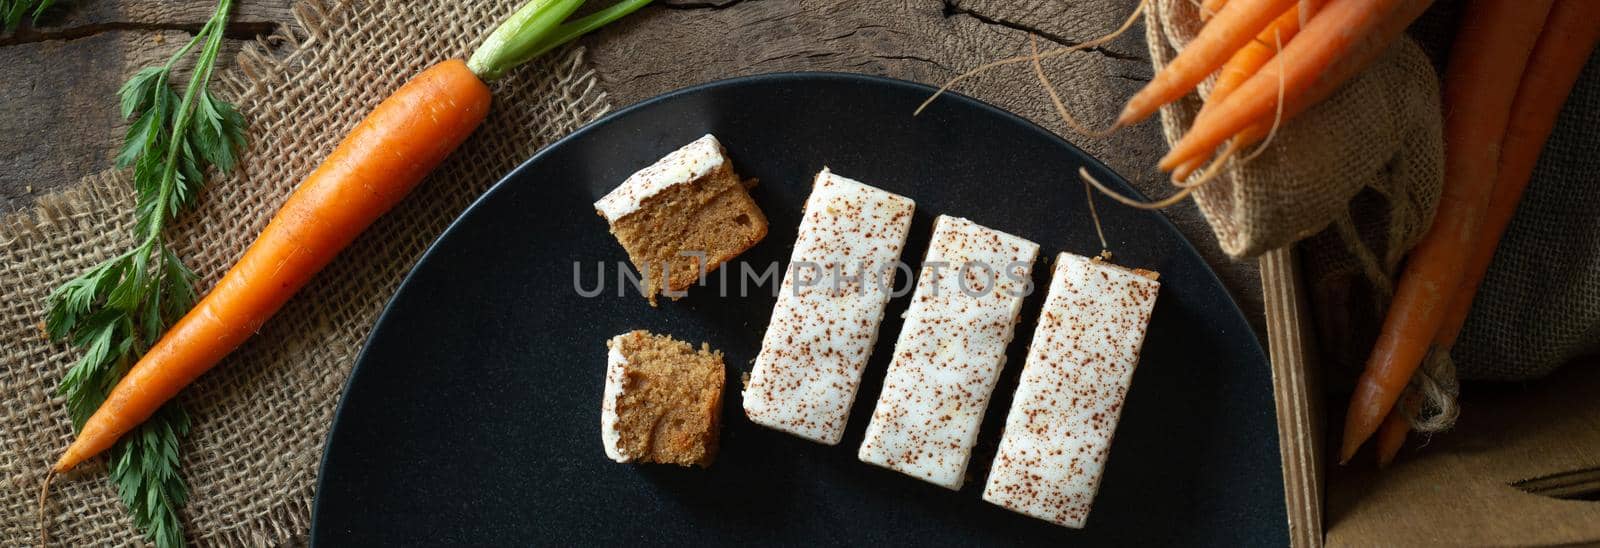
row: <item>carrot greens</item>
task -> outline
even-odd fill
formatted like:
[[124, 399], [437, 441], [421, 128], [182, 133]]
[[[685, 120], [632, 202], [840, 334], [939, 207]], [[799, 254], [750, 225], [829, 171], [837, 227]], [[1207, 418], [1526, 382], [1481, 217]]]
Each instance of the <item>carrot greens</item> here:
[[[420, 72], [371, 111], [289, 197], [263, 231], [209, 293], [196, 301], [194, 277], [163, 240], [162, 230], [195, 199], [207, 170], [230, 171], [243, 140], [243, 119], [232, 106], [214, 97], [206, 87], [213, 71], [232, 0], [221, 0], [211, 19], [166, 65], [142, 70], [121, 89], [122, 114], [134, 119], [118, 161], [133, 168], [136, 203], [135, 246], [68, 282], [51, 294], [47, 326], [49, 335], [85, 350], [83, 358], [69, 370], [61, 388], [78, 434], [52, 467], [52, 474], [62, 474], [109, 449], [112, 476], [138, 527], [159, 546], [181, 546], [184, 538], [177, 512], [188, 494], [179, 472], [178, 445], [189, 424], [171, 400], [178, 392], [237, 348], [369, 225], [396, 204], [484, 122], [492, 100], [487, 83], [519, 65], [648, 4], [648, 0], [625, 0], [568, 22], [584, 0], [530, 0], [494, 32], [468, 62], [447, 58]], [[197, 47], [199, 54], [181, 98], [169, 85], [176, 64]], [[41, 493], [41, 518], [50, 480], [48, 476]]]
[[35, 23], [44, 12], [55, 4], [57, 0], [0, 0], [0, 31], [9, 32], [15, 29], [25, 17], [31, 18]]
[[[233, 0], [220, 0], [209, 21], [163, 65], [140, 70], [119, 89], [121, 114], [133, 120], [117, 158], [118, 167], [132, 167], [135, 196], [134, 248], [90, 268], [51, 293], [45, 331], [52, 337], [84, 350], [83, 356], [67, 372], [56, 392], [65, 398], [74, 427], [80, 429], [131, 365], [195, 300], [194, 276], [163, 239], [163, 229], [195, 200], [209, 167], [225, 173], [234, 167], [237, 149], [243, 144], [245, 122], [232, 105], [214, 96], [208, 88]], [[187, 487], [179, 475], [179, 441], [189, 428], [186, 414], [174, 404], [168, 404], [147, 423], [127, 435], [111, 450], [110, 474], [137, 527], [159, 546], [182, 546], [185, 540], [177, 514], [187, 497]], [[181, 97], [172, 86], [178, 64], [199, 48]]]

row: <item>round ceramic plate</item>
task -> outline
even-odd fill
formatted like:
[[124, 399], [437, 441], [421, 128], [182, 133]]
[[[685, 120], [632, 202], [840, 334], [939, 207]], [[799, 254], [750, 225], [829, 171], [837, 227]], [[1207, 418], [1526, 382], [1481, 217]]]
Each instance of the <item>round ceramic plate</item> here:
[[[932, 90], [924, 85], [842, 74], [779, 74], [728, 80], [677, 91], [612, 114], [547, 148], [505, 177], [457, 220], [416, 266], [377, 323], [349, 381], [326, 446], [311, 535], [319, 545], [740, 544], [849, 545], [1058, 544], [1064, 543], [1282, 545], [1287, 538], [1269, 366], [1242, 313], [1195, 251], [1162, 216], [1099, 200], [1099, 211], [1118, 264], [1160, 271], [1162, 287], [1097, 499], [1084, 530], [1068, 529], [1006, 511], [979, 498], [1044, 294], [1030, 295], [973, 455], [965, 488], [951, 491], [857, 461], [856, 455], [910, 297], [892, 299], [841, 445], [824, 446], [754, 425], [741, 413], [740, 379], [750, 368], [775, 301], [776, 277], [745, 292], [719, 290], [717, 277], [656, 309], [635, 293], [617, 294], [616, 265], [627, 258], [591, 204], [636, 170], [708, 132], [721, 139], [740, 174], [761, 181], [751, 194], [770, 220], [770, 235], [722, 271], [786, 264], [813, 176], [821, 167], [917, 200], [905, 260], [915, 265], [926, 248], [935, 215], [957, 216], [1040, 243], [1042, 262], [1062, 251], [1091, 255], [1101, 251], [1076, 172], [1081, 165], [1124, 193], [1134, 193], [1122, 179], [1074, 146], [1016, 116], [958, 94], [942, 98], [920, 117], [910, 113]], [[608, 337], [641, 328], [722, 350], [728, 367], [720, 454], [709, 470], [608, 461], [600, 443], [599, 412]], [[608, 280], [601, 296], [583, 297], [575, 285], [575, 268], [586, 275], [585, 290], [603, 264]], [[1037, 267], [1034, 286], [1045, 287], [1050, 268]]]

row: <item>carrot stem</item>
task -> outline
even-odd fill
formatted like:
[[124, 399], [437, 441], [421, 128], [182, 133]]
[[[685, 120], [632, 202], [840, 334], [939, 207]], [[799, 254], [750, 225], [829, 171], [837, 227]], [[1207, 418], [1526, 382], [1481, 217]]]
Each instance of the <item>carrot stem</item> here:
[[547, 52], [583, 35], [598, 29], [649, 4], [652, 0], [623, 0], [606, 8], [581, 18], [561, 24], [546, 36], [533, 51], [531, 57], [536, 58]]
[[502, 76], [512, 68], [534, 58], [540, 52], [545, 51], [545, 39], [569, 16], [583, 4], [585, 0], [531, 0], [515, 12], [489, 35], [468, 60], [467, 65], [471, 71], [484, 81], [491, 81]]

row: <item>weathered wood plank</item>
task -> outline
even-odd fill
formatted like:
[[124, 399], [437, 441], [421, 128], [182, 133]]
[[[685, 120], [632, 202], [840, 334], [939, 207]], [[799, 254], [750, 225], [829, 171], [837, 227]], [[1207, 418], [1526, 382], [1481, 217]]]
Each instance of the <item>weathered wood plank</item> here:
[[[126, 126], [116, 110], [115, 91], [128, 76], [143, 67], [161, 63], [202, 25], [215, 6], [214, 0], [119, 0], [90, 2], [62, 2], [63, 8], [48, 13], [37, 29], [27, 25], [16, 33], [0, 37], [0, 97], [5, 97], [7, 114], [0, 117], [0, 213], [21, 209], [32, 203], [34, 196], [74, 182], [85, 176], [110, 167]], [[289, 9], [292, 0], [242, 0], [232, 18], [230, 35], [246, 39], [270, 32], [292, 19]], [[225, 67], [244, 42], [236, 38], [226, 42], [221, 62]]]
[[142, 32], [134, 31], [113, 31], [70, 41], [45, 41], [0, 48], [0, 95], [7, 98], [8, 114], [0, 117], [0, 179], [0, 198], [8, 211], [30, 204], [32, 195], [65, 185], [111, 166], [116, 147], [126, 126], [118, 114], [115, 92], [129, 72], [128, 68], [161, 63], [189, 35], [179, 31]]
[[[49, 31], [88, 25], [119, 25], [128, 26], [147, 25], [158, 26], [199, 25], [207, 21], [217, 6], [216, 0], [102, 0], [96, 1], [72, 0], [61, 2], [41, 19], [38, 30]], [[279, 24], [293, 20], [290, 8], [293, 0], [237, 0], [230, 19], [233, 24]]]

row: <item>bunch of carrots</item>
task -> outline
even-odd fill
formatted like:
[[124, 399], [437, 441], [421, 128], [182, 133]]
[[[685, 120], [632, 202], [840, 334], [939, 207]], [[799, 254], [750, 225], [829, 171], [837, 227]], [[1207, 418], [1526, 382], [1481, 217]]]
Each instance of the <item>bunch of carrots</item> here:
[[[1084, 129], [1065, 110], [1041, 70], [1037, 70], [1061, 117], [1070, 127], [1092, 135], [1102, 135], [1146, 120], [1161, 107], [1194, 92], [1203, 81], [1215, 74], [1215, 83], [1188, 131], [1159, 162], [1160, 169], [1171, 172], [1181, 190], [1170, 198], [1147, 204], [1117, 194], [1081, 170], [1079, 175], [1107, 195], [1135, 208], [1159, 208], [1177, 203], [1215, 175], [1230, 160], [1248, 161], [1243, 152], [1268, 141], [1277, 127], [1329, 96], [1378, 58], [1433, 1], [1429, 0], [1205, 0], [1199, 7], [1204, 24], [1197, 36], [1130, 99], [1112, 126], [1102, 132]], [[1103, 45], [1129, 29], [1151, 0], [1141, 0], [1139, 7], [1116, 31], [1102, 37], [1051, 51], [994, 61], [955, 77], [924, 103], [918, 113], [952, 85], [999, 65], [1028, 62]], [[1199, 177], [1189, 177], [1210, 161], [1210, 167]]]
[[[1175, 181], [1184, 180], [1210, 160], [1217, 167], [1268, 140], [1277, 127], [1329, 96], [1378, 58], [1430, 4], [1431, 0], [1209, 0], [1200, 6], [1205, 23], [1198, 35], [1140, 91], [1132, 97], [1115, 122], [1117, 128], [1145, 120], [1161, 106], [1183, 97], [1215, 72], [1217, 80], [1190, 128], [1159, 162], [1160, 169], [1172, 172]], [[1185, 185], [1184, 194], [1209, 176]]]
[[368, 226], [397, 203], [481, 124], [490, 109], [491, 93], [487, 83], [519, 65], [648, 4], [650, 0], [623, 0], [586, 16], [568, 20], [585, 0], [531, 0], [494, 31], [468, 61], [448, 58], [419, 73], [385, 99], [343, 139], [334, 151], [300, 184], [253, 243], [204, 298], [160, 337], [115, 386], [53, 467], [52, 473], [64, 473], [102, 452], [149, 417], [176, 394], [238, 347]]
[[1160, 108], [1193, 92], [1213, 74], [1216, 81], [1189, 130], [1159, 162], [1160, 169], [1170, 172], [1180, 192], [1152, 204], [1121, 196], [1080, 169], [1079, 176], [1106, 195], [1128, 206], [1150, 209], [1174, 205], [1214, 178], [1229, 161], [1248, 162], [1269, 142], [1278, 127], [1334, 93], [1379, 57], [1430, 4], [1433, 0], [1205, 0], [1199, 7], [1204, 23], [1199, 33], [1128, 102], [1112, 126], [1102, 132], [1085, 129], [1066, 110], [1038, 64], [1041, 59], [1101, 46], [1128, 30], [1152, 0], [1141, 0], [1140, 5], [1118, 29], [1100, 38], [1042, 53], [1038, 52], [988, 63], [953, 78], [916, 111], [920, 111], [953, 85], [996, 66], [1032, 61], [1059, 114], [1069, 127], [1090, 135], [1102, 135], [1146, 120]]
[[1411, 253], [1399, 281], [1379, 338], [1349, 404], [1340, 458], [1347, 463], [1367, 439], [1377, 434], [1376, 448], [1380, 465], [1387, 465], [1399, 451], [1410, 428], [1406, 418], [1417, 397], [1403, 397], [1422, 361], [1447, 356], [1467, 318], [1474, 296], [1488, 269], [1562, 107], [1600, 37], [1600, 0], [1473, 0], [1467, 4], [1447, 65], [1443, 89], [1446, 149], [1444, 189], [1431, 227]]
[[[1445, 186], [1432, 227], [1410, 255], [1378, 341], [1350, 404], [1340, 461], [1348, 461], [1367, 439], [1377, 433], [1380, 464], [1389, 463], [1410, 430], [1406, 417], [1419, 398], [1402, 397], [1422, 361], [1447, 355], [1466, 319], [1472, 301], [1567, 96], [1600, 37], [1600, 0], [1471, 0], [1453, 48], [1444, 86], [1446, 157]], [[1203, 81], [1215, 75], [1214, 84], [1187, 132], [1158, 163], [1181, 190], [1168, 198], [1147, 204], [1115, 193], [1082, 170], [1079, 176], [1108, 196], [1133, 207], [1160, 208], [1177, 203], [1215, 176], [1228, 161], [1249, 161], [1283, 124], [1329, 96], [1378, 58], [1431, 4], [1433, 0], [1205, 0], [1198, 6], [1203, 25], [1197, 36], [1130, 99], [1112, 126], [1104, 131], [1087, 130], [1069, 115], [1039, 65], [1040, 59], [1103, 45], [1130, 28], [1150, 0], [1145, 0], [1116, 32], [1080, 44], [992, 62], [955, 77], [924, 103], [918, 113], [952, 85], [996, 66], [1031, 61], [1063, 121], [1080, 132], [1098, 136], [1146, 120], [1158, 109], [1195, 91]]]

